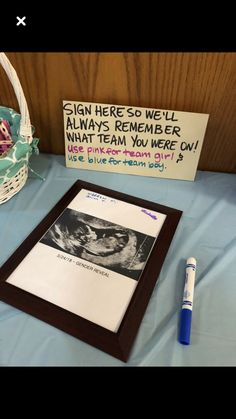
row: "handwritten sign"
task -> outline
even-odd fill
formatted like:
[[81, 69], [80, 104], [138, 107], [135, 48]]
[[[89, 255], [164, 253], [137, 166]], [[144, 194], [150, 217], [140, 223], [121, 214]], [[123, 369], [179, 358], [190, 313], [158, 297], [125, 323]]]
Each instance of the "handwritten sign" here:
[[158, 109], [116, 105], [70, 101], [63, 101], [64, 126], [66, 166], [72, 168], [88, 169], [147, 176], [190, 180], [194, 180], [202, 146], [209, 115], [205, 114]]

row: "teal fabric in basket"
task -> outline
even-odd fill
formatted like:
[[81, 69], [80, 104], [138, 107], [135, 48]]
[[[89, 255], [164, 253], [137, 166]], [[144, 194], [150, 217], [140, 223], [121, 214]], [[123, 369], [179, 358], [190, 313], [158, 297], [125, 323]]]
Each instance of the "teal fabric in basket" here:
[[38, 155], [38, 149], [37, 145], [39, 140], [37, 138], [33, 138], [33, 140], [30, 145], [25, 138], [19, 135], [19, 129], [20, 125], [21, 115], [12, 109], [6, 107], [0, 106], [0, 118], [5, 119], [9, 122], [14, 143], [15, 143], [13, 147], [8, 151], [7, 156], [0, 158], [0, 185], [14, 177], [21, 167], [28, 164], [29, 158], [34, 151]]

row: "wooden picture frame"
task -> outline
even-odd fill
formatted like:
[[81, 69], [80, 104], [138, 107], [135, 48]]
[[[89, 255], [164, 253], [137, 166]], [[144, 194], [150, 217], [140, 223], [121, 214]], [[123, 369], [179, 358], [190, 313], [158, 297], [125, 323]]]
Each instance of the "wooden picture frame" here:
[[[127, 361], [133, 343], [150, 298], [182, 213], [181, 211], [131, 196], [86, 182], [77, 180], [74, 184], [55, 206], [18, 248], [0, 269], [0, 299], [5, 302], [42, 320], [102, 350], [123, 361]], [[84, 190], [95, 196], [102, 196], [115, 202], [131, 204], [136, 207], [147, 208], [146, 215], [148, 221], [153, 215], [147, 211], [153, 211], [166, 215], [163, 224], [151, 249], [129, 302], [117, 330], [113, 331], [64, 308], [50, 301], [17, 286], [9, 282], [16, 271], [28, 257], [30, 253], [57, 221], [73, 200]]]

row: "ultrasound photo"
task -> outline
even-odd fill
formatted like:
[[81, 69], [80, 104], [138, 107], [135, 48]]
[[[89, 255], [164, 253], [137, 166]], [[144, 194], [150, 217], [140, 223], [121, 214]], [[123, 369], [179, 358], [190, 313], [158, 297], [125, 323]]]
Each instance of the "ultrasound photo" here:
[[115, 224], [102, 219], [67, 208], [47, 232], [40, 241], [41, 243], [75, 256], [133, 279], [138, 280], [147, 260], [155, 240], [155, 238], [133, 230]]

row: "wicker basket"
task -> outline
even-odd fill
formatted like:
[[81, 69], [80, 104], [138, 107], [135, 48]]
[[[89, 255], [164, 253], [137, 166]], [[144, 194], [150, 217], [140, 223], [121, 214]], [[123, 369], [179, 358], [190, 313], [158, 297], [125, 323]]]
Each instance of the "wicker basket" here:
[[0, 204], [4, 203], [22, 189], [26, 182], [28, 175], [28, 164], [30, 155], [35, 151], [38, 152], [37, 145], [38, 140], [33, 138], [33, 129], [31, 125], [28, 108], [21, 84], [13, 67], [7, 57], [4, 53], [0, 53], [0, 62], [13, 86], [14, 91], [16, 95], [20, 110], [20, 115], [10, 108], [1, 107], [1, 110], [9, 113], [9, 118], [13, 119], [18, 115], [18, 126], [14, 136], [13, 135], [14, 143], [13, 147], [3, 156], [0, 156]]

